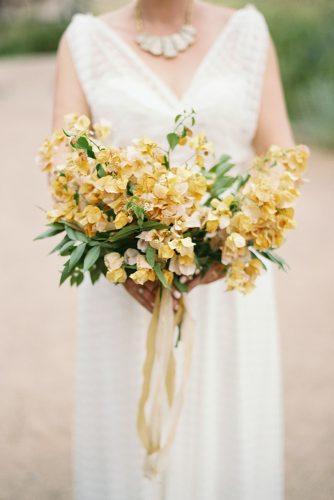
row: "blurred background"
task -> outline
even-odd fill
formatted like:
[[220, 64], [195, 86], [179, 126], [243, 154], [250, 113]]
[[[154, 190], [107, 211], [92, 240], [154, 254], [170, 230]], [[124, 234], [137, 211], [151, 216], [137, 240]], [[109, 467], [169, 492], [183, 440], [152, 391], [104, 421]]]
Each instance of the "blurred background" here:
[[[0, 100], [2, 164], [0, 190], [2, 205], [0, 220], [2, 233], [7, 239], [1, 247], [0, 324], [0, 500], [71, 500], [71, 450], [75, 349], [75, 289], [57, 287], [59, 260], [47, 256], [52, 242], [32, 243], [44, 222], [43, 215], [36, 205], [45, 207], [48, 203], [45, 179], [34, 165], [35, 150], [50, 128], [55, 56], [58, 40], [74, 12], [80, 11], [96, 13], [121, 6], [125, 1], [101, 0], [0, 0]], [[290, 234], [282, 252], [291, 266], [288, 274], [277, 272], [276, 279], [281, 335], [286, 433], [285, 449], [286, 469], [286, 499], [291, 500], [332, 500], [334, 496], [334, 350], [333, 299], [334, 268], [333, 264], [334, 236], [332, 232], [334, 179], [334, 4], [333, 0], [253, 0], [266, 16], [278, 52], [289, 111], [297, 139], [312, 145], [313, 153], [307, 184], [298, 208], [298, 229]], [[242, 6], [246, 2], [226, 0], [225, 5]]]

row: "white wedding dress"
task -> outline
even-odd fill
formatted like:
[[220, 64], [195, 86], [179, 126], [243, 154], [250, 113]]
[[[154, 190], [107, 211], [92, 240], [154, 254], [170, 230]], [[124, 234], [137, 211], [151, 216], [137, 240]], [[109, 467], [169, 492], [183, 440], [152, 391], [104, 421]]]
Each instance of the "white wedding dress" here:
[[[189, 306], [196, 323], [195, 346], [190, 380], [185, 405], [171, 454], [168, 469], [159, 483], [150, 483], [142, 474], [143, 451], [136, 430], [136, 415], [141, 386], [146, 334], [150, 316], [122, 287], [112, 285], [103, 278], [93, 287], [87, 279], [79, 292], [79, 329], [77, 343], [75, 445], [75, 494], [77, 500], [276, 500], [283, 498], [281, 385], [277, 325], [272, 270], [259, 279], [256, 291], [247, 296], [226, 292], [223, 281], [196, 288], [189, 296]], [[218, 153], [229, 153], [242, 171], [253, 154], [251, 144], [257, 124], [263, 76], [268, 45], [268, 31], [262, 15], [251, 5], [233, 14], [201, 64], [184, 96], [180, 100], [121, 38], [100, 19], [88, 14], [75, 15], [66, 33], [79, 78], [95, 121], [106, 119], [112, 123], [112, 143], [126, 146], [133, 138], [146, 135], [161, 143], [173, 126], [173, 117], [181, 111], [193, 108], [197, 111], [197, 128], [204, 131], [215, 144]]]

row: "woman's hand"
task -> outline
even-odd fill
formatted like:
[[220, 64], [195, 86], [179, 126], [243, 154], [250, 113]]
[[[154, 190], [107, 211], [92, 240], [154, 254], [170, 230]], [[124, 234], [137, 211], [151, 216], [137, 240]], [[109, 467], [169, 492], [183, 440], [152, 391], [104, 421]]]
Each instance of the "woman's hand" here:
[[[123, 285], [129, 294], [151, 313], [152, 313], [157, 293], [159, 286], [157, 282], [147, 282], [143, 285], [139, 285], [129, 278]], [[189, 292], [197, 286], [199, 285], [208, 284], [218, 280], [225, 276], [226, 269], [224, 265], [217, 262], [211, 265], [211, 266], [204, 276], [199, 275], [187, 282], [188, 290]], [[173, 290], [173, 298], [174, 310], [177, 310], [178, 306], [178, 301], [181, 295], [177, 290]]]
[[[156, 295], [160, 287], [158, 282], [152, 282], [148, 281], [143, 285], [139, 285], [129, 278], [128, 278], [124, 284], [124, 286], [128, 293], [144, 307], [150, 312], [152, 313], [153, 311]], [[180, 292], [174, 289], [172, 293], [173, 307], [174, 311], [176, 312], [179, 306], [178, 302], [181, 296]]]
[[152, 282], [148, 281], [143, 285], [139, 285], [134, 282], [131, 278], [128, 278], [124, 284], [125, 288], [129, 294], [150, 312], [154, 311], [153, 310], [154, 304], [158, 287], [156, 282]]
[[216, 262], [211, 265], [207, 272], [203, 276], [199, 275], [187, 282], [188, 290], [189, 292], [194, 288], [199, 285], [208, 284], [218, 280], [224, 277], [226, 273], [226, 268], [223, 264]]

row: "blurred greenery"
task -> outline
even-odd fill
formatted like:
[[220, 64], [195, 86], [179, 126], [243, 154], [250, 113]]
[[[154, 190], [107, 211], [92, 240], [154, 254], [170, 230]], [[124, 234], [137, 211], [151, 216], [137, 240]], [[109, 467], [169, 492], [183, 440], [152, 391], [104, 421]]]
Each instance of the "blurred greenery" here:
[[[298, 138], [325, 147], [334, 147], [334, 58], [333, 54], [334, 40], [334, 0], [279, 0], [254, 0], [253, 2], [265, 15], [278, 52], [289, 112]], [[33, 18], [25, 18], [21, 18], [10, 22], [0, 21], [0, 56], [41, 52], [48, 52], [56, 50], [58, 41], [68, 22], [66, 18], [52, 22], [41, 22]], [[214, 2], [237, 7], [243, 6], [246, 2], [239, 0], [222, 1], [218, 0]]]

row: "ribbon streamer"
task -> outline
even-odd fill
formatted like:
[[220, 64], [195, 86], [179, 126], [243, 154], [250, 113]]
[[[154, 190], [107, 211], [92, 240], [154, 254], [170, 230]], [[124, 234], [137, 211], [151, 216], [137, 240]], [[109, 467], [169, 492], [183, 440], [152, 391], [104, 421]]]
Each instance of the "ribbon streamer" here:
[[[194, 325], [182, 298], [177, 314], [173, 313], [173, 302], [171, 292], [164, 287], [157, 295], [151, 320], [147, 335], [146, 350], [146, 357], [143, 368], [143, 381], [141, 397], [139, 403], [137, 425], [139, 435], [146, 452], [144, 470], [146, 477], [152, 479], [158, 476], [166, 468], [169, 452], [174, 440], [178, 423], [185, 398], [186, 388], [189, 377], [194, 338]], [[177, 349], [182, 349], [183, 359], [176, 363], [175, 354], [175, 331], [178, 324], [182, 330], [182, 335]]]

